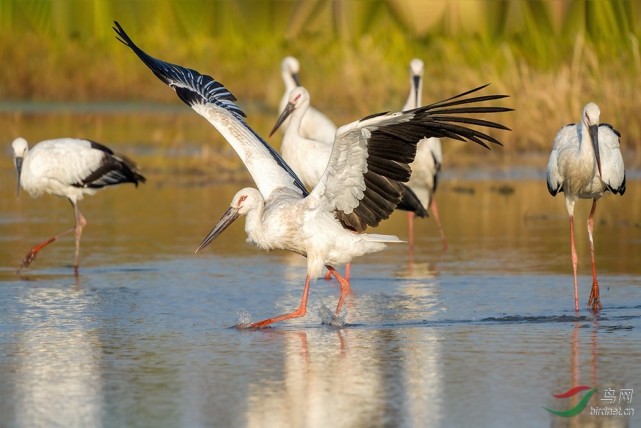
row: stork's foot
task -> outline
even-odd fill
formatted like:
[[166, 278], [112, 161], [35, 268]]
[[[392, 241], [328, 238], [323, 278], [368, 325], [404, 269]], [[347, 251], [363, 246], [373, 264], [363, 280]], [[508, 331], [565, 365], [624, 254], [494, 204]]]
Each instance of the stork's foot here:
[[598, 312], [602, 309], [602, 305], [600, 299], [600, 295], [599, 286], [597, 282], [593, 282], [593, 283], [587, 307], [594, 312]]
[[245, 328], [253, 328], [251, 329], [263, 328], [273, 323], [285, 320], [304, 316], [306, 313], [306, 307], [299, 307], [298, 309], [290, 313], [274, 317], [260, 321], [255, 323], [250, 324]]
[[[33, 247], [27, 254], [24, 258], [21, 265], [18, 269], [18, 273], [24, 268], [28, 267], [35, 259], [37, 255], [41, 249], [55, 241], [60, 235], [58, 235], [47, 240]], [[68, 233], [68, 231], [63, 233]]]
[[38, 253], [38, 248], [33, 248], [27, 253], [18, 269], [19, 273], [22, 269], [26, 268], [35, 260]]

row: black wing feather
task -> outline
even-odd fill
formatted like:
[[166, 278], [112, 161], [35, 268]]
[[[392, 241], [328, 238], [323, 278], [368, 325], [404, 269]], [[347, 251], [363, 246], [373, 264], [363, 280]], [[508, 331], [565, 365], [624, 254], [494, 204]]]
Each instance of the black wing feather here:
[[[357, 207], [349, 215], [337, 209], [335, 214], [345, 227], [361, 232], [368, 226], [377, 226], [381, 220], [388, 218], [396, 208], [412, 211], [421, 216], [427, 216], [427, 210], [422, 205], [413, 191], [403, 184], [409, 180], [411, 173], [409, 165], [415, 159], [417, 144], [421, 139], [430, 137], [447, 138], [474, 142], [489, 149], [488, 143], [502, 145], [497, 139], [479, 130], [468, 126], [478, 126], [503, 130], [510, 130], [505, 126], [497, 122], [459, 115], [466, 114], [486, 114], [512, 111], [512, 108], [476, 106], [470, 104], [503, 99], [506, 95], [491, 95], [462, 98], [487, 87], [484, 85], [439, 102], [407, 111], [413, 114], [409, 121], [387, 124], [371, 129], [371, 134], [367, 142], [367, 171], [364, 176], [366, 190]], [[362, 120], [371, 119], [387, 113], [371, 114]]]
[[104, 152], [101, 161], [98, 167], [82, 180], [78, 183], [74, 183], [72, 186], [98, 189], [107, 186], [125, 183], [134, 183], [137, 188], [138, 184], [146, 182], [146, 178], [141, 174], [137, 165], [132, 160], [121, 154], [115, 154], [112, 150], [105, 146], [94, 141], [89, 141], [92, 148]]

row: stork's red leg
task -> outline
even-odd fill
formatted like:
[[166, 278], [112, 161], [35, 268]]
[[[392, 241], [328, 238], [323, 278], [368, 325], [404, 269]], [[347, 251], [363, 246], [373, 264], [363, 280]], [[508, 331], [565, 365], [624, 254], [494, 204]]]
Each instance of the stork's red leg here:
[[75, 231], [75, 227], [70, 229], [48, 239], [42, 242], [31, 248], [24, 258], [19, 268], [18, 267], [18, 272], [27, 267], [34, 261], [40, 250], [52, 243], [62, 236]]
[[574, 291], [575, 311], [579, 312], [578, 293], [578, 286], [577, 269], [578, 259], [575, 246], [574, 233], [574, 219], [572, 214], [569, 218], [570, 222], [571, 254], [573, 271], [574, 277]]
[[594, 223], [594, 215], [597, 201], [594, 198], [588, 221], [588, 228], [590, 247], [592, 270], [593, 282], [591, 292], [588, 303], [588, 308], [597, 313], [602, 307], [600, 300], [600, 292], [597, 278], [593, 235]]
[[413, 212], [409, 212], [407, 213], [408, 223], [408, 244], [410, 252], [412, 252], [414, 248], [414, 218], [415, 214]]
[[341, 287], [340, 295], [335, 314], [338, 316], [339, 315], [346, 296], [351, 290], [349, 281], [340, 275], [334, 268], [330, 266], [326, 266], [329, 271], [338, 281]]
[[310, 287], [310, 278], [309, 274], [306, 278], [305, 285], [301, 302], [298, 308], [294, 311], [290, 313], [266, 319], [249, 325], [249, 328], [261, 328], [273, 323], [293, 318], [301, 317], [306, 314], [307, 301]]
[[75, 233], [75, 249], [74, 268], [74, 272], [77, 276], [78, 272], [79, 262], [80, 240], [84, 226], [87, 224], [86, 220], [83, 216], [78, 209], [76, 204], [72, 202], [74, 208], [76, 220], [76, 224], [74, 229]]
[[443, 251], [446, 251], [448, 248], [448, 243], [446, 238], [444, 232], [442, 225], [440, 221], [439, 213], [435, 198], [432, 198], [430, 202], [430, 206], [429, 208], [439, 230], [440, 235], [442, 240], [443, 247]]
[[[349, 264], [346, 264], [345, 273], [345, 279], [349, 282], [351, 274], [351, 263], [347, 263]], [[332, 275], [331, 271], [329, 270], [328, 270], [324, 277], [325, 280], [330, 280]]]

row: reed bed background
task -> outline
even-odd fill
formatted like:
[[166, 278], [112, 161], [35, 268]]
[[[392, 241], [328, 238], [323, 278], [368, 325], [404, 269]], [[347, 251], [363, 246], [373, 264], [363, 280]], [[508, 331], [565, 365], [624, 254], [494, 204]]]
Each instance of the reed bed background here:
[[[602, 109], [602, 121], [612, 123], [623, 134], [623, 151], [628, 163], [641, 164], [641, 127], [638, 115], [638, 89], [641, 84], [639, 41], [641, 29], [641, 2], [629, 0], [498, 0], [437, 0], [297, 1], [253, 0], [222, 1], [36, 0], [0, 0], [0, 50], [4, 62], [0, 70], [0, 102], [96, 102], [127, 101], [178, 104], [174, 95], [157, 81], [132, 53], [115, 40], [111, 24], [117, 19], [137, 42], [152, 55], [213, 75], [232, 91], [249, 114], [256, 111], [275, 114], [283, 89], [279, 66], [284, 55], [296, 55], [301, 63], [301, 78], [310, 91], [313, 103], [338, 123], [345, 123], [374, 112], [401, 108], [408, 92], [408, 62], [415, 56], [426, 61], [424, 100], [425, 104], [485, 83], [492, 83], [490, 90], [512, 95], [505, 103], [517, 110], [499, 119], [514, 130], [509, 136], [502, 135], [504, 157], [548, 153], [557, 130], [566, 123], [578, 120], [584, 103], [595, 100]], [[458, 146], [451, 150], [469, 150]]]

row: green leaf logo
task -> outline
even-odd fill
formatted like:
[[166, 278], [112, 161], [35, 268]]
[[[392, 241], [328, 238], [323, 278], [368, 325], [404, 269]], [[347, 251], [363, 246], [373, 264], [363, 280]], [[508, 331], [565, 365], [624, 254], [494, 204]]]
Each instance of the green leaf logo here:
[[592, 388], [588, 386], [583, 385], [579, 385], [561, 394], [554, 394], [553, 396], [556, 398], [565, 398], [573, 396], [584, 390], [589, 390], [583, 397], [576, 406], [564, 411], [551, 409], [544, 406], [544, 409], [553, 414], [563, 417], [572, 417], [577, 415], [583, 411], [589, 401], [591, 397], [597, 390], [596, 388]]

